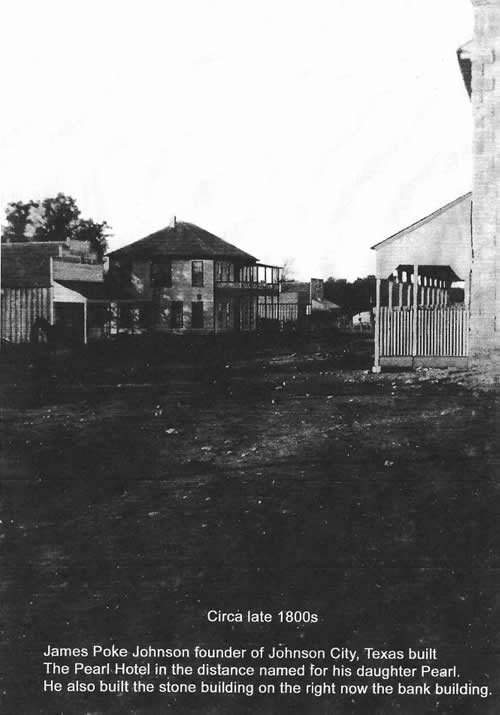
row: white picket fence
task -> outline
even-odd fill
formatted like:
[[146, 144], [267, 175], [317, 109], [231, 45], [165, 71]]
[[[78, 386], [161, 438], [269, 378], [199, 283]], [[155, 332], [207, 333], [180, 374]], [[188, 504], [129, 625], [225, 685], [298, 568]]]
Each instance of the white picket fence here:
[[468, 313], [464, 309], [447, 307], [439, 308], [417, 308], [416, 322], [414, 309], [392, 309], [385, 307], [380, 307], [380, 316], [379, 343], [381, 357], [410, 356], [455, 357], [466, 357], [468, 353]]

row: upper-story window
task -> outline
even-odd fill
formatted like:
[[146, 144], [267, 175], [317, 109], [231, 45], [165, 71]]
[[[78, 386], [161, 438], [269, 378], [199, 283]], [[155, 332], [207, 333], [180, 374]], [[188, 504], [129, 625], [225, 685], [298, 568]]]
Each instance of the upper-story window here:
[[216, 264], [215, 275], [216, 273], [216, 282], [234, 282], [234, 267], [232, 263], [225, 261], [217, 261]]
[[197, 287], [203, 287], [204, 283], [203, 270], [203, 261], [192, 261], [192, 286]]
[[151, 264], [151, 282], [154, 286], [161, 287], [172, 287], [172, 264], [169, 259], [161, 258], [154, 258]]

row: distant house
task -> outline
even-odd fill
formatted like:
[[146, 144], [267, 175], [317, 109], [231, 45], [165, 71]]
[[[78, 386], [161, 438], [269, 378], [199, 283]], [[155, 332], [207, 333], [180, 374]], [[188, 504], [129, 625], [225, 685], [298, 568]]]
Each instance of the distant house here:
[[310, 283], [310, 291], [311, 313], [312, 316], [328, 316], [329, 318], [336, 319], [340, 316], [342, 310], [340, 306], [324, 297], [324, 283], [323, 279], [319, 279], [311, 278]]
[[285, 306], [280, 310], [284, 320], [294, 320], [300, 323], [305, 321], [308, 316], [314, 319], [329, 320], [336, 321], [341, 312], [340, 306], [324, 298], [324, 283], [323, 279], [311, 278], [310, 282], [287, 281], [282, 284], [282, 291], [280, 297], [280, 305]]
[[369, 311], [362, 311], [352, 316], [351, 323], [352, 329], [357, 330], [365, 331], [371, 330], [372, 326], [372, 313]]
[[304, 327], [307, 319], [311, 312], [310, 283], [306, 282], [291, 281], [287, 281], [282, 284], [280, 299], [279, 317], [281, 324], [286, 325], [296, 324], [298, 328]]
[[108, 304], [103, 278], [103, 265], [87, 242], [67, 240], [58, 242], [34, 242], [2, 243], [1, 256], [0, 336], [3, 343], [25, 343], [33, 339], [33, 327], [36, 322], [45, 321], [48, 325], [58, 324], [61, 333], [71, 342], [86, 342], [90, 333], [102, 330], [103, 321], [102, 316], [103, 305]]
[[45, 326], [45, 336], [54, 324], [62, 342], [81, 343], [122, 333], [141, 333], [151, 330], [176, 333], [245, 332], [255, 331], [260, 317], [265, 320], [267, 310], [271, 315], [279, 301], [280, 283], [280, 268], [259, 263], [255, 257], [203, 229], [188, 223], [175, 224], [109, 254], [109, 269], [106, 275], [102, 263], [86, 242], [72, 241], [3, 243], [1, 249], [1, 339], [3, 343], [25, 343], [34, 340], [34, 327]]
[[215, 235], [191, 223], [174, 221], [171, 225], [110, 253], [108, 281], [115, 291], [131, 291], [137, 299], [134, 315], [130, 316], [130, 306], [119, 307], [118, 322], [120, 326], [133, 324], [134, 320], [156, 331], [179, 334], [188, 333], [223, 333], [236, 331], [251, 332], [256, 330], [259, 317], [259, 304], [273, 306], [278, 303], [280, 287], [280, 267], [262, 264], [253, 256]]

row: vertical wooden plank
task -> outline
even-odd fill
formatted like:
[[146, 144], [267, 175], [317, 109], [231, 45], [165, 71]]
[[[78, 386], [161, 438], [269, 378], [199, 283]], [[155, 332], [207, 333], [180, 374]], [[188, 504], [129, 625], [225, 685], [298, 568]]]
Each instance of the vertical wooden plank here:
[[21, 328], [22, 342], [26, 341], [27, 314], [34, 290], [32, 289], [24, 289], [22, 292], [21, 317]]
[[86, 346], [87, 342], [87, 323], [88, 319], [87, 308], [87, 301], [86, 298], [83, 304], [83, 342]]
[[6, 289], [5, 306], [3, 314], [4, 316], [4, 330], [3, 334], [8, 341], [12, 340], [11, 332], [11, 327], [9, 318], [11, 295], [10, 289]]
[[6, 317], [8, 328], [7, 332], [9, 341], [13, 342], [12, 329], [11, 312], [12, 294], [12, 290], [8, 289], [8, 301], [6, 307]]
[[[440, 343], [440, 350], [439, 355], [441, 356], [445, 354], [445, 334], [443, 320], [443, 312], [440, 308], [438, 311], [439, 315], [439, 321]], [[440, 289], [438, 289], [438, 301], [439, 299], [439, 293]]]
[[384, 346], [385, 354], [389, 354], [389, 343], [390, 335], [389, 331], [390, 325], [390, 313], [393, 311], [389, 311], [389, 308], [384, 308], [384, 313], [385, 335], [385, 344]]
[[[435, 302], [435, 309], [434, 316], [435, 314], [436, 332], [436, 343], [435, 354], [438, 356], [440, 353], [440, 342], [441, 334], [440, 336], [439, 314], [437, 309], [437, 305]], [[437, 292], [435, 295], [435, 299], [437, 302]]]
[[3, 306], [2, 307], [2, 313], [3, 327], [2, 334], [5, 340], [10, 340], [10, 335], [9, 333], [10, 327], [8, 323], [8, 311], [10, 300], [10, 291], [7, 289], [5, 289]]
[[20, 311], [21, 293], [21, 289], [16, 289], [16, 300], [14, 304], [14, 318], [16, 329], [16, 341], [17, 343], [21, 342], [21, 336], [19, 316]]
[[16, 290], [15, 314], [16, 338], [16, 343], [19, 343], [21, 340], [20, 325], [19, 316], [20, 310], [21, 294], [21, 290]]
[[391, 340], [391, 355], [397, 355], [397, 319], [399, 312], [393, 311], [391, 318], [392, 337]]
[[434, 313], [430, 309], [429, 314], [429, 338], [430, 342], [429, 347], [429, 355], [433, 356], [434, 352]]
[[431, 314], [429, 308], [426, 311], [426, 353], [427, 355], [431, 354], [431, 345], [432, 341], [431, 332], [432, 327], [431, 322]]
[[452, 325], [451, 346], [453, 355], [458, 355], [458, 352], [456, 348], [456, 323], [458, 316], [458, 311], [454, 309], [450, 312], [452, 312]]
[[19, 341], [20, 343], [24, 342], [24, 317], [25, 307], [26, 289], [19, 289], [18, 304], [18, 310], [17, 319], [19, 335]]
[[15, 308], [16, 290], [12, 289], [10, 292], [9, 309], [9, 317], [10, 329], [11, 341], [15, 343], [16, 342], [15, 321], [14, 319], [15, 315]]
[[436, 290], [436, 312], [435, 310], [436, 318], [436, 355], [440, 356], [441, 352], [441, 334], [440, 317], [440, 313], [437, 307], [437, 288]]
[[412, 355], [415, 357], [417, 354], [417, 343], [418, 337], [417, 333], [418, 327], [418, 264], [414, 264], [413, 271], [413, 305], [412, 328]]
[[374, 364], [371, 370], [375, 373], [379, 373], [381, 371], [380, 362], [380, 278], [376, 278], [376, 297], [375, 320], [375, 335]]
[[36, 289], [23, 289], [22, 310], [21, 326], [22, 338], [22, 342], [26, 342], [27, 339], [26, 334], [27, 330], [28, 314], [29, 305], [32, 299], [34, 293]]
[[15, 314], [17, 298], [17, 289], [13, 289], [11, 293], [10, 310], [10, 321], [12, 328], [11, 327], [12, 333], [12, 339], [14, 343], [17, 343], [17, 330], [15, 318]]
[[452, 355], [458, 355], [460, 354], [457, 348], [457, 332], [458, 310], [451, 310], [452, 317], [451, 326], [451, 343]]
[[[443, 302], [442, 310], [444, 318], [445, 345], [445, 355], [452, 355], [450, 342], [451, 334], [451, 321], [453, 316], [448, 313], [448, 311], [444, 308], [444, 304]], [[442, 299], [444, 299], [444, 294], [442, 294]]]

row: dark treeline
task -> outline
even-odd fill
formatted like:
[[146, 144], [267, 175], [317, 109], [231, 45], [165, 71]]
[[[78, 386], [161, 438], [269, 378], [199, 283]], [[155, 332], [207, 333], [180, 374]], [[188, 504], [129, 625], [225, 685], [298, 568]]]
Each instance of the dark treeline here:
[[[369, 275], [363, 278], [358, 278], [351, 282], [346, 279], [337, 279], [333, 277], [329, 277], [324, 283], [324, 294], [325, 298], [332, 301], [337, 304], [342, 308], [344, 313], [351, 316], [363, 311], [370, 311], [375, 306], [376, 300], [376, 279], [374, 275]], [[449, 289], [449, 300], [450, 304], [456, 304], [463, 303], [464, 297], [464, 292], [462, 287], [453, 287]], [[381, 284], [381, 305], [388, 305], [388, 281], [382, 279]]]
[[351, 282], [346, 279], [337, 279], [333, 277], [329, 277], [324, 283], [324, 297], [339, 305], [347, 315], [356, 315], [358, 312], [370, 310], [375, 304], [375, 297], [376, 281], [374, 275], [369, 275], [363, 278], [358, 278]]
[[62, 241], [69, 239], [88, 242], [101, 261], [107, 250], [107, 240], [110, 228], [106, 221], [98, 222], [91, 219], [82, 218], [80, 210], [74, 198], [59, 192], [55, 197], [37, 200], [11, 202], [7, 205], [5, 215], [5, 222], [2, 228], [2, 239], [5, 243], [20, 242], [39, 242]]

